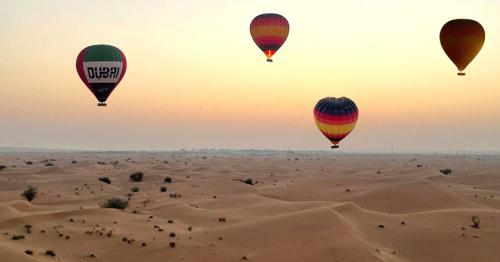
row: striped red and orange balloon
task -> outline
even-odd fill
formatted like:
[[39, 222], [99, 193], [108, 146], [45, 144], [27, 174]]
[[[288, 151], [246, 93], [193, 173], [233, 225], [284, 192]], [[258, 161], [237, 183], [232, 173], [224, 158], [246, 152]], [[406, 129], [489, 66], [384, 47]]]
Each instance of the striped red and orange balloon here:
[[358, 109], [355, 103], [351, 99], [344, 97], [339, 98], [327, 97], [320, 100], [316, 105], [314, 109], [314, 116], [316, 124], [319, 129], [327, 139], [329, 139], [333, 145], [332, 148], [338, 148], [339, 142], [347, 136], [354, 128], [357, 122], [358, 116]]
[[256, 44], [264, 53], [267, 57], [267, 62], [272, 62], [272, 57], [285, 42], [288, 36], [289, 32], [289, 24], [286, 18], [281, 15], [272, 13], [266, 13], [255, 17], [251, 23], [250, 28], [251, 35], [253, 39]]

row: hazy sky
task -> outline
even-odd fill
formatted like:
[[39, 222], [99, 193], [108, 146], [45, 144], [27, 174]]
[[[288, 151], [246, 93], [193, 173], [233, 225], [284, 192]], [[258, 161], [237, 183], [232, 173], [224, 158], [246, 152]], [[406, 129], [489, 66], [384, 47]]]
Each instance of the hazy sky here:
[[[357, 128], [340, 144], [344, 151], [388, 151], [392, 140], [397, 151], [500, 150], [500, 2], [491, 0], [422, 0], [416, 1], [386, 0], [374, 1], [266, 0], [238, 1], [233, 0], [83, 1], [0, 0], [0, 98], [0, 146], [16, 146], [85, 149], [125, 149], [154, 150], [188, 148], [240, 148], [329, 149], [329, 142], [317, 130], [311, 113], [318, 99], [328, 96], [346, 96], [357, 102], [360, 112]], [[82, 48], [94, 44], [112, 44], [123, 50], [128, 60], [128, 69], [123, 81], [109, 98], [107, 108], [97, 108], [96, 100], [76, 74], [75, 59]], [[470, 18], [479, 21], [486, 29], [486, 41], [482, 51], [466, 70], [467, 77], [457, 77], [456, 69], [443, 52], [439, 42], [439, 31], [444, 23], [455, 18]], [[257, 14], [274, 11], [283, 15], [290, 21], [290, 34], [287, 41], [274, 57], [272, 65], [254, 44], [249, 33], [249, 24]]]

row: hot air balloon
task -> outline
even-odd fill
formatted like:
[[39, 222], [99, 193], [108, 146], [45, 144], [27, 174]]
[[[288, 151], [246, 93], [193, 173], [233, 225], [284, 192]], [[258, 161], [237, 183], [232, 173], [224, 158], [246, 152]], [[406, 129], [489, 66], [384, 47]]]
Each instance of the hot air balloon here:
[[339, 142], [347, 136], [355, 127], [358, 117], [358, 110], [356, 104], [348, 98], [344, 97], [339, 98], [331, 97], [327, 97], [320, 100], [316, 105], [314, 109], [314, 116], [317, 127], [326, 138], [330, 140], [333, 145], [332, 148], [338, 148]]
[[270, 13], [262, 14], [254, 18], [250, 26], [250, 31], [253, 39], [256, 44], [264, 53], [267, 57], [267, 62], [272, 62], [272, 57], [284, 43], [288, 37], [289, 29], [289, 24], [285, 17], [278, 14]]
[[447, 22], [442, 28], [440, 34], [440, 39], [442, 47], [447, 55], [457, 67], [459, 71], [458, 75], [462, 76], [466, 75], [463, 71], [467, 66], [476, 56], [480, 52], [485, 40], [485, 32], [481, 24], [473, 20], [465, 19], [458, 19]]
[[121, 50], [111, 45], [92, 45], [82, 50], [79, 54], [76, 61], [76, 69], [81, 79], [99, 101], [98, 106], [106, 106], [106, 100], [123, 78], [127, 68], [127, 62], [125, 56]]

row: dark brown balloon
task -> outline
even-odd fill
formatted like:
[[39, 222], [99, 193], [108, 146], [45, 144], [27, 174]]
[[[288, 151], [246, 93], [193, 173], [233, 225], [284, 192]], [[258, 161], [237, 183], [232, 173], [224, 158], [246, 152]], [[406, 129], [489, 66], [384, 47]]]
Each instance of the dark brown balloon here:
[[459, 71], [458, 75], [465, 75], [463, 71], [468, 65], [477, 55], [483, 46], [485, 39], [485, 32], [481, 24], [473, 20], [465, 19], [455, 19], [457, 20], [452, 20], [446, 23], [441, 30], [440, 37], [441, 44], [445, 52], [457, 67]]

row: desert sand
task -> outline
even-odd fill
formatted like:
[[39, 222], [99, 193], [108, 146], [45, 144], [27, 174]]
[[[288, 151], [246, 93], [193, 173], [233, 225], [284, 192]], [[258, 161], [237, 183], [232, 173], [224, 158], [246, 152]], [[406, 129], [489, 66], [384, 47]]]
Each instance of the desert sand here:
[[[248, 152], [91, 153], [0, 153], [0, 165], [6, 166], [0, 173], [0, 261], [500, 261], [500, 155], [410, 155], [268, 152]], [[112, 197], [131, 198], [126, 210], [103, 208], [99, 204]], [[38, 187], [38, 195], [31, 203], [20, 195], [29, 185]], [[145, 175], [141, 182], [130, 181], [129, 175], [139, 170]], [[479, 228], [472, 227], [471, 216], [480, 216]], [[444, 175], [439, 170], [450, 167], [452, 174]], [[111, 185], [97, 180], [104, 176], [111, 180]], [[172, 178], [172, 183], [164, 183], [165, 176]], [[52, 250], [56, 256], [47, 255], [46, 250]], [[241, 181], [251, 178], [253, 185]], [[135, 185], [139, 192], [130, 191]], [[14, 235], [25, 239], [13, 240]], [[161, 192], [161, 187], [166, 187], [166, 192]]]

